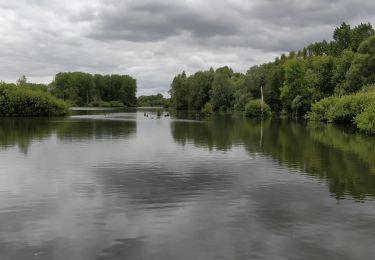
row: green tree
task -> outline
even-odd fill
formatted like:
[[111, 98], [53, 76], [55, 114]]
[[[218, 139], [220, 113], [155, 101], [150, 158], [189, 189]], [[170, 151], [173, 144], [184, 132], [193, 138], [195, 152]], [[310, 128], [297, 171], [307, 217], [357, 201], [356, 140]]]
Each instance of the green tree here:
[[325, 97], [331, 96], [334, 92], [334, 85], [332, 82], [332, 74], [334, 65], [334, 61], [333, 57], [326, 55], [316, 56], [311, 59], [311, 71], [313, 79], [310, 85], [312, 86], [312, 100], [317, 101]]
[[234, 99], [234, 84], [231, 78], [233, 75], [233, 70], [227, 67], [223, 67], [216, 70], [215, 76], [212, 85], [212, 90], [211, 101], [214, 111], [222, 110], [226, 111], [232, 108], [232, 103]]
[[344, 22], [343, 22], [340, 27], [336, 28], [334, 31], [333, 35], [335, 52], [336, 54], [340, 54], [344, 49], [347, 49], [351, 47], [352, 31], [350, 25], [349, 25]]
[[351, 47], [353, 51], [357, 51], [361, 43], [365, 40], [371, 36], [375, 34], [375, 32], [370, 23], [364, 24], [365, 23], [361, 23], [352, 30], [351, 41]]
[[188, 78], [189, 98], [188, 102], [188, 106], [190, 110], [200, 110], [210, 99], [210, 94], [215, 73], [213, 69], [208, 70], [210, 71], [201, 71], [196, 73]]
[[284, 84], [281, 88], [281, 98], [283, 106], [286, 110], [291, 113], [295, 112], [292, 106], [292, 102], [299, 96], [298, 100], [301, 104], [298, 111], [299, 115], [303, 115], [309, 110], [311, 103], [311, 91], [309, 87], [309, 83], [306, 78], [307, 68], [307, 61], [300, 59], [291, 59], [284, 64], [285, 78]]
[[170, 89], [171, 100], [174, 107], [178, 110], [187, 110], [188, 108], [188, 97], [189, 91], [187, 81], [186, 73], [182, 71], [182, 73], [176, 76], [173, 80], [171, 84], [171, 91]]
[[27, 84], [27, 79], [25, 75], [23, 75], [17, 80], [16, 85], [20, 87], [25, 87]]
[[351, 66], [346, 75], [347, 80], [345, 84], [345, 88], [349, 93], [357, 91], [363, 86], [368, 84], [375, 83], [375, 36], [372, 36], [366, 40], [359, 46], [358, 51], [355, 55]]
[[341, 56], [337, 57], [334, 61], [334, 65], [332, 73], [332, 77], [331, 82], [334, 87], [334, 92], [339, 95], [342, 95], [350, 92], [350, 90], [346, 88], [346, 75], [350, 67], [355, 55], [353, 51], [351, 50], [344, 50]]
[[98, 75], [92, 76], [91, 74], [80, 72], [68, 72], [64, 73], [58, 73], [55, 78], [52, 84], [52, 93], [58, 97], [67, 100], [76, 105], [88, 105], [95, 101], [119, 101], [128, 106], [135, 106], [137, 102], [136, 96], [137, 86], [136, 80], [127, 75]]

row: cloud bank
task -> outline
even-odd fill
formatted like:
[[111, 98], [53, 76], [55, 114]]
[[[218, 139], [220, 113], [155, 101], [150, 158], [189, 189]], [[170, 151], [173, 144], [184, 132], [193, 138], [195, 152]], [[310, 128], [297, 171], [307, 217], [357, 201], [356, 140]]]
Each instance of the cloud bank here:
[[184, 70], [190, 73], [200, 70], [227, 65], [239, 71], [245, 72], [250, 66], [272, 60], [281, 53], [294, 49], [300, 49], [310, 42], [330, 39], [333, 29], [344, 21], [354, 25], [363, 22], [375, 23], [375, 4], [369, 0], [358, 2], [343, 0], [324, 1], [320, 0], [226, 0], [174, 0], [151, 1], [147, 0], [86, 0], [78, 1], [36, 0], [32, 1], [20, 0], [12, 2], [4, 0], [0, 0], [0, 33], [2, 37], [0, 44], [0, 80], [14, 81], [24, 73], [30, 81], [49, 82], [53, 79], [53, 75], [60, 71], [82, 71], [94, 73], [110, 73], [129, 74], [138, 79], [138, 94], [167, 93], [171, 81], [174, 75]]

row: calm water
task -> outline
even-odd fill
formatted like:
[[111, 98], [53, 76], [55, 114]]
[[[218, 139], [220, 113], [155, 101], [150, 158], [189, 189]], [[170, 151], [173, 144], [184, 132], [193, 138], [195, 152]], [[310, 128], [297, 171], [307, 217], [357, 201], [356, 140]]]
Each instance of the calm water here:
[[373, 259], [375, 252], [375, 139], [355, 133], [349, 129], [277, 119], [265, 121], [247, 120], [239, 116], [216, 116], [202, 121], [195, 114], [156, 118], [155, 113], [149, 113], [149, 117], [144, 117], [144, 112], [81, 111], [69, 118], [49, 119], [0, 119], [0, 259], [187, 259]]

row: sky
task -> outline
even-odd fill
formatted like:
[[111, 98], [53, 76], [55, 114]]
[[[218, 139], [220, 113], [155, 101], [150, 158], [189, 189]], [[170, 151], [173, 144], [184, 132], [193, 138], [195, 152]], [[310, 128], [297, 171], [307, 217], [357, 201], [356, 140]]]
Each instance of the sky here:
[[300, 49], [312, 42], [331, 39], [333, 30], [344, 21], [354, 25], [364, 22], [375, 24], [375, 2], [371, 0], [233, 0], [162, 0], [158, 1], [144, 0], [15, 0], [0, 0], [0, 80], [13, 83], [22, 75], [26, 75], [29, 82], [50, 83], [56, 73], [64, 71], [79, 71], [106, 74], [129, 74], [138, 80], [138, 95], [146, 95], [160, 93], [167, 94], [174, 75], [185, 71], [189, 74], [196, 71], [228, 65], [236, 71], [245, 72], [251, 66], [271, 61], [282, 53]]

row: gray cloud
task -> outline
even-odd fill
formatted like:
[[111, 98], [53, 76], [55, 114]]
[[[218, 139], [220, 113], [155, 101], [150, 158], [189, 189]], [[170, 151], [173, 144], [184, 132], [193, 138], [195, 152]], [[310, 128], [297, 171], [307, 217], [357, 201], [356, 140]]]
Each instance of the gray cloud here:
[[372, 1], [364, 0], [360, 3], [347, 0], [306, 0], [302, 1], [288, 0], [215, 0], [183, 0], [179, 1], [165, 0], [160, 1], [142, 0], [135, 1], [125, 0], [92, 0], [72, 1], [44, 0], [30, 1], [22, 0], [14, 2], [0, 0], [0, 33], [2, 37], [0, 44], [0, 80], [14, 81], [24, 73], [30, 80], [47, 82], [52, 80], [54, 74], [60, 71], [85, 71], [93, 73], [127, 73], [137, 78], [139, 85], [139, 94], [167, 93], [170, 82], [175, 74], [184, 70], [191, 73], [198, 70], [228, 65], [244, 73], [252, 65], [270, 61], [283, 52], [304, 47], [308, 43], [325, 39], [329, 40], [334, 28], [344, 21], [354, 25], [360, 22], [374, 22], [375, 5]]
[[179, 35], [183, 32], [189, 32], [193, 37], [208, 38], [217, 35], [234, 35], [239, 32], [240, 23], [234, 16], [231, 20], [223, 19], [228, 12], [217, 15], [210, 15], [201, 9], [194, 8], [186, 2], [167, 1], [159, 3], [148, 1], [144, 1], [135, 3], [130, 1], [122, 1], [121, 4], [107, 6], [103, 6], [98, 15], [97, 20], [94, 21], [88, 36], [93, 38], [107, 41], [112, 39], [132, 41], [147, 41], [164, 40], [169, 37]]

